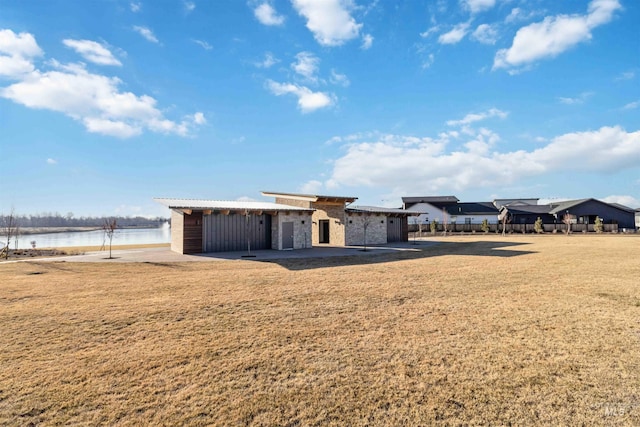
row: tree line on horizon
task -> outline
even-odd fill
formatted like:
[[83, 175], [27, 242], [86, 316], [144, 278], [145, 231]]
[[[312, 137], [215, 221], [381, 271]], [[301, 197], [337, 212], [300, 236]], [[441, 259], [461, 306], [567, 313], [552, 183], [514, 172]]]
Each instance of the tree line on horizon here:
[[168, 221], [168, 218], [158, 217], [150, 218], [139, 216], [132, 217], [128, 216], [87, 216], [75, 217], [72, 212], [65, 215], [58, 213], [41, 213], [34, 215], [0, 215], [0, 224], [4, 224], [11, 218], [20, 228], [37, 227], [102, 227], [107, 220], [115, 220], [119, 228], [122, 227], [158, 227]]

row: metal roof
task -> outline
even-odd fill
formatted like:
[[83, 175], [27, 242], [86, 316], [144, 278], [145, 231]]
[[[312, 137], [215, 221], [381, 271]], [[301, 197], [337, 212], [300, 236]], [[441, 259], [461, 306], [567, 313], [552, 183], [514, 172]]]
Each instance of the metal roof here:
[[277, 192], [267, 191], [262, 191], [261, 194], [268, 197], [276, 197], [289, 198], [309, 201], [311, 202], [334, 201], [341, 201], [347, 203], [351, 203], [358, 199], [357, 197], [345, 196], [319, 195], [296, 193]]
[[345, 207], [345, 211], [353, 213], [378, 213], [390, 215], [397, 215], [416, 216], [420, 215], [420, 212], [413, 211], [409, 211], [404, 209], [392, 208], [379, 207], [373, 206], [350, 206], [346, 208]]
[[198, 199], [159, 198], [154, 198], [155, 201], [164, 205], [172, 209], [214, 210], [247, 211], [305, 211], [312, 212], [314, 209], [305, 208], [269, 202], [247, 201], [206, 200]]
[[402, 201], [406, 204], [427, 203], [455, 203], [460, 202], [458, 198], [454, 196], [417, 196], [415, 197], [402, 197]]
[[552, 207], [549, 205], [504, 205], [503, 208], [514, 214], [550, 214]]
[[450, 206], [446, 206], [447, 213], [451, 215], [497, 215], [499, 211], [493, 204], [492, 202], [466, 202], [462, 203], [458, 203]]

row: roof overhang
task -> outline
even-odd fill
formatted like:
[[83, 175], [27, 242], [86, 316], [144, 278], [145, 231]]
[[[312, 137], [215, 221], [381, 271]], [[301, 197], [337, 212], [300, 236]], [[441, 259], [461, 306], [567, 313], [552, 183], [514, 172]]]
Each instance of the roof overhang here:
[[415, 211], [411, 211], [403, 209], [386, 208], [382, 207], [368, 206], [354, 206], [345, 208], [346, 213], [362, 213], [377, 214], [381, 214], [389, 216], [418, 216], [422, 213]]
[[231, 213], [250, 214], [254, 214], [258, 215], [265, 214], [276, 214], [280, 212], [289, 212], [312, 213], [314, 209], [293, 206], [267, 202], [243, 201], [206, 200], [196, 199], [182, 199], [160, 198], [154, 198], [155, 201], [166, 206], [171, 209], [177, 211], [190, 215], [194, 212], [202, 212], [205, 214], [222, 213], [227, 215]]
[[358, 197], [339, 196], [321, 195], [317, 195], [294, 193], [273, 192], [267, 191], [262, 191], [261, 194], [266, 197], [285, 198], [295, 200], [307, 201], [311, 202], [340, 203], [353, 203]]

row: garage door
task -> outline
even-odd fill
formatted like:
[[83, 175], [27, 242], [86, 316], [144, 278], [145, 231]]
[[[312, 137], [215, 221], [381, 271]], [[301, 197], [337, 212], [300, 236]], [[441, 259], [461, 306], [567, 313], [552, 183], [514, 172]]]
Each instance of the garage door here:
[[203, 225], [203, 241], [204, 252], [243, 251], [247, 251], [249, 241], [251, 250], [266, 249], [271, 249], [271, 216], [266, 214], [260, 215], [249, 215], [248, 217], [242, 214], [234, 213], [227, 215], [219, 213], [204, 216]]

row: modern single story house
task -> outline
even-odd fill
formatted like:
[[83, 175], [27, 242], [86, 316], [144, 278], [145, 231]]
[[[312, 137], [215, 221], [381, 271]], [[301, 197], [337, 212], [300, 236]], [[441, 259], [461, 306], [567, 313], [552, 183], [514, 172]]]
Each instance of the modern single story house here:
[[348, 206], [358, 198], [352, 197], [314, 195], [289, 193], [262, 192], [263, 195], [276, 197], [276, 202], [232, 201], [166, 198], [153, 199], [171, 209], [171, 249], [176, 252], [186, 254], [214, 252], [268, 249], [280, 250], [309, 248], [319, 245], [329, 245], [342, 246], [383, 244], [408, 240], [407, 217], [415, 214], [404, 210], [365, 206]]
[[312, 209], [266, 202], [252, 202], [184, 199], [156, 198], [156, 201], [168, 207], [171, 211], [171, 249], [176, 252], [186, 254], [213, 252], [267, 249], [283, 250], [308, 248], [312, 247]]

